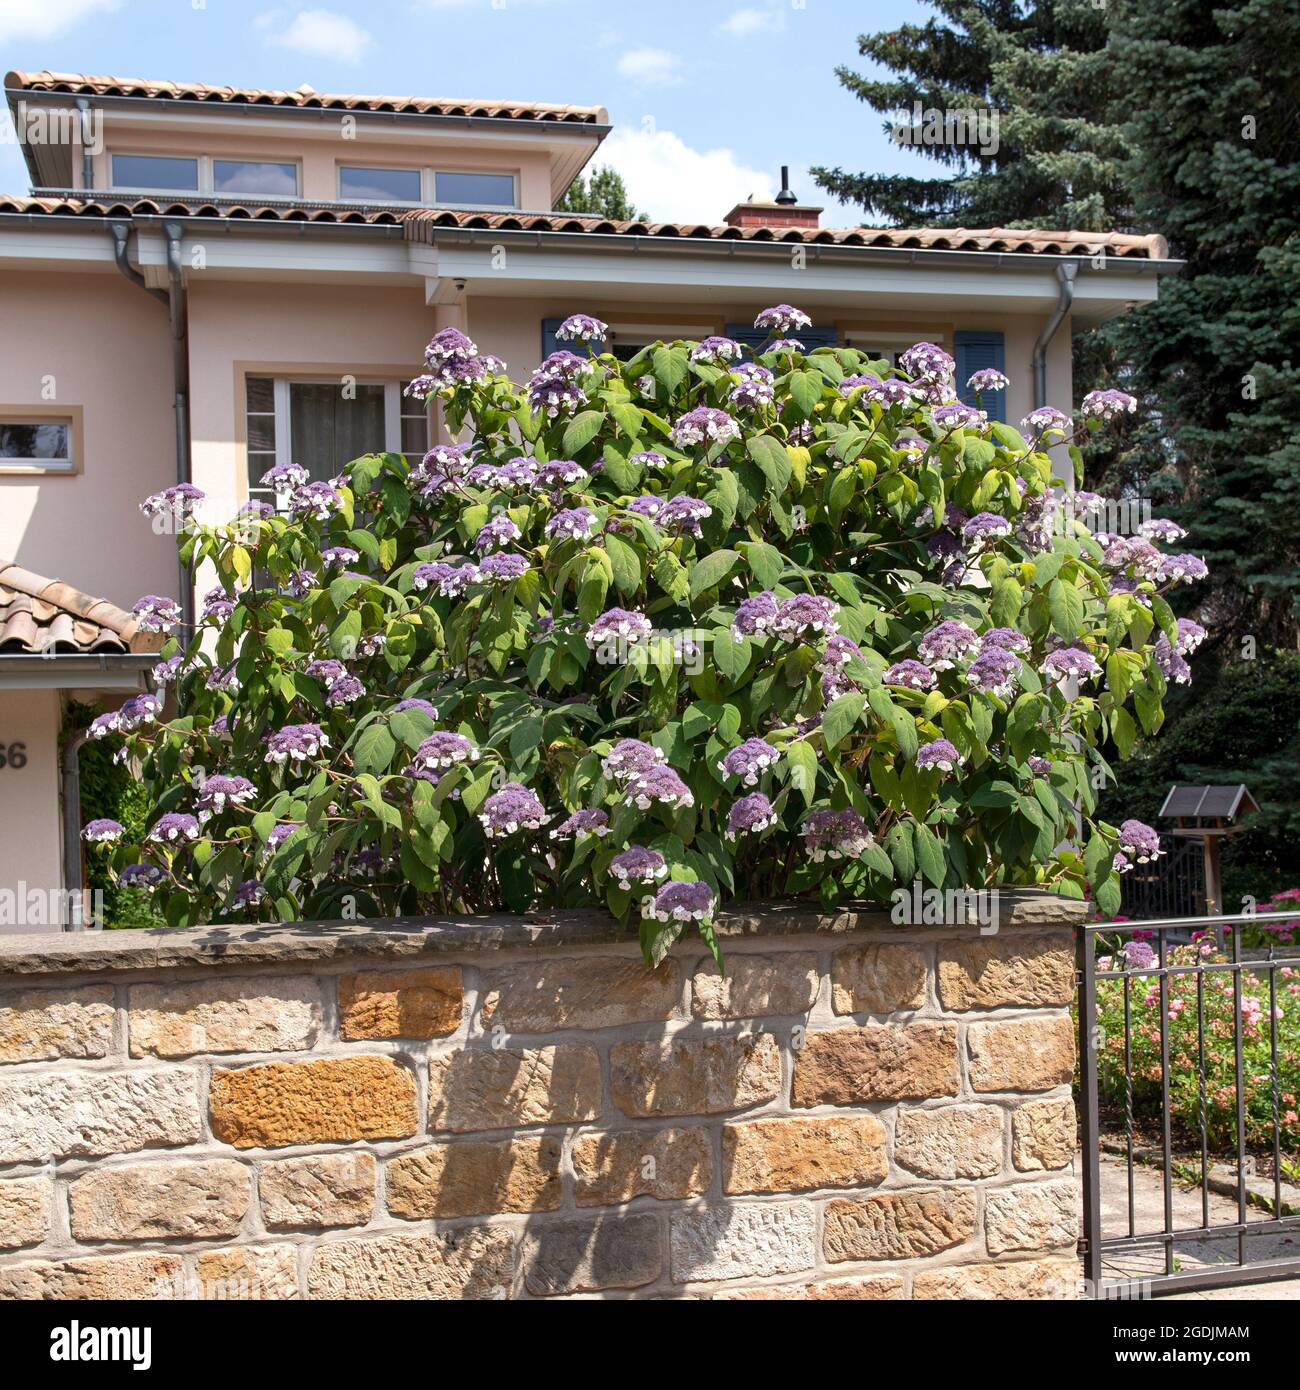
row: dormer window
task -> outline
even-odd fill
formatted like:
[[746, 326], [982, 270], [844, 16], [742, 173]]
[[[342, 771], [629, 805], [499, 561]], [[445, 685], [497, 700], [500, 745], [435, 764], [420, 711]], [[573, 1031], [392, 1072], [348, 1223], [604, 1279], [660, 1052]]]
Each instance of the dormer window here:
[[421, 203], [421, 173], [420, 169], [373, 168], [350, 166], [339, 166], [339, 198], [346, 201], [374, 203]]
[[512, 174], [452, 172], [437, 171], [435, 175], [435, 202], [480, 207], [517, 207], [515, 179]]
[[264, 197], [294, 197], [298, 195], [297, 166], [290, 163], [281, 163], [214, 159], [212, 164], [213, 174], [213, 192]]
[[199, 162], [197, 158], [170, 157], [147, 155], [116, 155], [112, 157], [113, 188], [128, 190], [192, 192], [199, 191]]

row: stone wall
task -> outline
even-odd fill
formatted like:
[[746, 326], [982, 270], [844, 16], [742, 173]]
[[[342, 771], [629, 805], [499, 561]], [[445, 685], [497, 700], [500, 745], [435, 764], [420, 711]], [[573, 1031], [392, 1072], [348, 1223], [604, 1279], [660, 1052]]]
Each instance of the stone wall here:
[[892, 928], [881, 913], [736, 912], [721, 924], [728, 970], [724, 979], [694, 941], [649, 973], [626, 932], [596, 913], [524, 920], [238, 928], [9, 938], [0, 943], [0, 1297], [521, 1298], [595, 1296], [833, 1299], [1071, 1297], [1076, 1282], [1071, 903], [1026, 894], [991, 937], [970, 928]]

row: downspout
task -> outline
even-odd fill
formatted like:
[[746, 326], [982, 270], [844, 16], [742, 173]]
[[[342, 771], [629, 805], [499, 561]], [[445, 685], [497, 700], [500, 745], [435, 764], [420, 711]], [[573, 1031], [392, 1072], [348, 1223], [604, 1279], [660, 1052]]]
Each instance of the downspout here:
[[74, 104], [79, 114], [79, 127], [82, 156], [82, 189], [91, 191], [95, 185], [90, 124], [91, 120], [89, 99], [83, 97], [77, 97]]
[[78, 914], [74, 908], [75, 921], [62, 923], [63, 930], [84, 930], [92, 914], [87, 913], [81, 897], [83, 887], [81, 826], [79, 753], [89, 737], [88, 730], [81, 730], [70, 737], [62, 750], [60, 762], [62, 805], [64, 884], [67, 902], [81, 902], [82, 910]]
[[1058, 329], [1071, 309], [1074, 295], [1074, 281], [1079, 269], [1076, 262], [1068, 262], [1058, 266], [1056, 272], [1059, 289], [1057, 303], [1034, 347], [1032, 361], [1034, 409], [1047, 405], [1046, 356], [1047, 350]]
[[[176, 483], [188, 483], [191, 479], [191, 461], [189, 427], [189, 385], [186, 299], [181, 260], [182, 230], [176, 222], [164, 223], [164, 232], [167, 239], [167, 263], [169, 287], [166, 292], [150, 287], [143, 276], [129, 261], [129, 245], [132, 229], [130, 224], [115, 221], [108, 224], [114, 243], [114, 261], [124, 277], [168, 306], [172, 362], [176, 468]], [[184, 562], [180, 562], [180, 602], [183, 623], [187, 628], [193, 625], [193, 601], [192, 582]]]

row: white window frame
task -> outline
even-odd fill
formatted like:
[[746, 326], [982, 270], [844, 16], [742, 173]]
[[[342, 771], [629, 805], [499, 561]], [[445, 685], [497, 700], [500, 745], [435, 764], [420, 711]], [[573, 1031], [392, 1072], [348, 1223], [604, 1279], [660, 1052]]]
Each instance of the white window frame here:
[[[284, 198], [300, 198], [302, 194], [302, 165], [299, 159], [259, 159], [228, 155], [193, 154], [188, 152], [167, 153], [129, 150], [109, 150], [109, 189], [113, 191], [139, 194], [143, 196], [161, 196], [217, 198], [227, 201], [235, 199]], [[194, 159], [197, 163], [197, 189], [160, 189], [115, 183], [113, 172], [113, 161], [116, 157], [171, 159]], [[295, 192], [291, 195], [267, 195], [231, 191], [215, 192], [214, 162], [263, 163], [293, 167], [295, 179]]]
[[455, 175], [478, 175], [510, 178], [512, 183], [512, 201], [508, 204], [486, 204], [481, 206], [509, 210], [520, 210], [519, 172], [512, 170], [472, 169], [453, 169], [436, 167], [427, 171], [429, 178], [427, 189], [428, 201], [431, 206], [461, 207], [466, 206], [480, 206], [476, 204], [465, 204], [447, 200], [441, 201], [437, 200], [437, 179], [440, 174]]
[[46, 414], [7, 409], [0, 412], [0, 425], [58, 425], [66, 429], [67, 455], [62, 459], [44, 459], [33, 456], [10, 457], [0, 455], [0, 475], [11, 474], [62, 476], [71, 476], [80, 472], [79, 455], [78, 419], [74, 415]]
[[[336, 167], [335, 190], [338, 201], [378, 206], [420, 207], [429, 205], [430, 169], [418, 165], [387, 163], [363, 163], [349, 160], [337, 162]], [[420, 197], [415, 200], [389, 199], [360, 199], [344, 194], [342, 187], [342, 174], [345, 168], [406, 173], [415, 172], [419, 178]]]
[[[917, 334], [892, 331], [879, 333], [861, 330], [850, 330], [846, 336], [844, 346], [861, 351], [872, 349], [880, 349], [887, 353], [890, 366], [896, 366], [899, 354], [915, 344], [919, 339]], [[946, 346], [943, 338], [938, 338], [935, 345]]]

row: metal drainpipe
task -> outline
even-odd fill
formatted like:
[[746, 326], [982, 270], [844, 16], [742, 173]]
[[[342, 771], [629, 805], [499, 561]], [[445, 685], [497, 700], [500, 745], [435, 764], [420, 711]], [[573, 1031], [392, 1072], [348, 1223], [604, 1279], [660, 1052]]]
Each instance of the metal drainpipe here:
[[93, 157], [91, 150], [90, 128], [90, 103], [86, 97], [77, 97], [74, 103], [80, 118], [79, 122], [82, 153], [82, 186], [84, 190], [92, 190], [94, 186]]
[[[72, 901], [71, 895], [81, 893], [83, 887], [81, 830], [79, 752], [90, 736], [84, 729], [72, 736], [64, 746], [60, 762], [62, 801], [64, 880], [68, 901]], [[77, 923], [63, 923], [64, 930], [84, 930], [87, 916], [83, 910]]]
[[1032, 357], [1034, 404], [1036, 409], [1047, 404], [1046, 367], [1046, 351], [1072, 305], [1074, 293], [1074, 281], [1079, 269], [1076, 262], [1068, 262], [1057, 267], [1056, 276], [1059, 287], [1057, 304], [1035, 345]]
[[[129, 260], [129, 242], [133, 230], [129, 223], [109, 222], [109, 230], [114, 242], [115, 263], [124, 277], [168, 306], [172, 356], [173, 402], [175, 429], [176, 480], [179, 484], [191, 481], [191, 462], [189, 428], [189, 392], [187, 312], [181, 260], [182, 230], [175, 222], [165, 223], [169, 288], [166, 292], [150, 287]], [[192, 626], [194, 610], [191, 578], [183, 562], [179, 565], [182, 620], [186, 627]]]

